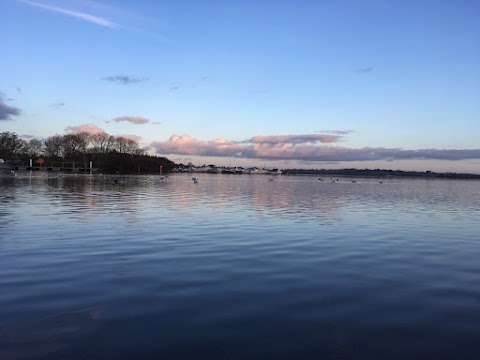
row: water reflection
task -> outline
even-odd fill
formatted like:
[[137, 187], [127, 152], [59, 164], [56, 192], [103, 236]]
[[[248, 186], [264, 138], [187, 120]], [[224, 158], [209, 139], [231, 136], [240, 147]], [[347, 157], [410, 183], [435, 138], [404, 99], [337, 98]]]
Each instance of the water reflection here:
[[474, 190], [475, 184], [469, 181], [427, 180], [391, 180], [380, 183], [378, 179], [358, 179], [354, 182], [349, 178], [340, 178], [334, 182], [319, 182], [315, 176], [278, 177], [274, 182], [262, 176], [199, 175], [199, 185], [192, 184], [190, 175], [173, 175], [164, 180], [156, 176], [120, 176], [116, 183], [117, 176], [95, 175], [54, 175], [34, 174], [36, 175], [1, 179], [3, 191], [1, 199], [5, 202], [16, 197], [40, 196], [42, 201], [57, 209], [57, 213], [63, 212], [80, 215], [85, 222], [100, 213], [123, 216], [126, 222], [135, 222], [142, 212], [161, 211], [167, 210], [185, 213], [195, 213], [206, 210], [216, 212], [234, 212], [253, 211], [257, 216], [294, 217], [302, 221], [318, 220], [323, 221], [330, 219], [336, 221], [343, 216], [341, 209], [347, 207], [360, 212], [372, 206], [387, 211], [394, 211], [398, 208], [409, 209], [416, 212], [433, 207], [446, 211], [463, 207], [471, 207], [472, 212], [478, 210], [479, 194]]
[[[246, 358], [258, 357], [294, 358], [300, 349], [307, 351], [305, 357], [318, 358], [322, 355], [384, 359], [390, 350], [403, 359], [424, 349], [452, 355], [466, 344], [480, 331], [480, 309], [477, 300], [480, 295], [478, 225], [479, 205], [478, 182], [434, 180], [385, 180], [381, 185], [377, 179], [347, 179], [319, 182], [317, 177], [281, 176], [272, 181], [263, 176], [198, 175], [199, 183], [193, 185], [190, 174], [169, 176], [165, 181], [156, 176], [120, 176], [117, 183], [114, 176], [35, 175], [1, 179], [0, 215], [0, 358], [50, 357], [55, 358], [124, 358], [134, 353], [146, 356], [147, 348], [155, 358], [229, 357]], [[99, 310], [91, 304], [105, 304]], [[431, 343], [432, 337], [442, 341]]]
[[0, 176], [0, 241], [3, 237], [8, 236], [8, 231], [9, 225], [13, 222], [11, 208], [16, 205], [15, 186], [15, 179], [11, 176]]

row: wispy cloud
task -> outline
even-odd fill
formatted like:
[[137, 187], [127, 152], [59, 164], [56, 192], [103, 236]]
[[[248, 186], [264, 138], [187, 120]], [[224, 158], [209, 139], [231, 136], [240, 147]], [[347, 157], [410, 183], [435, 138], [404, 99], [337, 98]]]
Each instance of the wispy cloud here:
[[324, 134], [332, 134], [343, 135], [347, 135], [354, 132], [353, 130], [319, 130], [315, 132], [317, 133]]
[[278, 144], [286, 144], [291, 143], [291, 144], [314, 143], [320, 142], [323, 143], [332, 143], [340, 141], [342, 137], [341, 135], [323, 134], [309, 134], [305, 135], [292, 135], [270, 136], [257, 136], [245, 141], [255, 144], [269, 144], [273, 145]]
[[18, 108], [11, 106], [7, 105], [4, 101], [3, 95], [4, 94], [0, 93], [0, 120], [12, 120], [13, 115], [14, 116], [18, 116], [21, 114], [21, 110]]
[[359, 74], [366, 74], [372, 72], [375, 68], [372, 66], [368, 66], [366, 67], [362, 67], [357, 69], [356, 72]]
[[248, 140], [238, 142], [224, 139], [218, 139], [210, 141], [202, 141], [185, 134], [181, 136], [173, 135], [169, 140], [162, 142], [154, 142], [149, 145], [158, 154], [170, 154], [187, 155], [240, 157], [256, 159], [277, 160], [322, 161], [334, 162], [343, 161], [371, 161], [380, 160], [387, 161], [415, 159], [457, 160], [474, 159], [480, 159], [480, 149], [462, 149], [458, 150], [444, 149], [426, 149], [414, 150], [394, 148], [379, 148], [367, 147], [358, 149], [345, 147], [331, 144], [342, 140], [341, 137], [324, 137], [329, 134], [290, 135], [278, 136], [256, 136]]
[[110, 76], [103, 78], [103, 80], [112, 82], [116, 82], [125, 85], [142, 82], [149, 80], [149, 78], [145, 77], [135, 77], [123, 75], [113, 75], [115, 76]]
[[179, 82], [173, 82], [175, 83], [171, 83], [169, 89], [170, 92], [174, 92], [180, 90], [182, 86], [183, 85]]
[[138, 125], [145, 124], [150, 122], [150, 120], [142, 117], [128, 116], [123, 116], [112, 119], [112, 121], [117, 122], [129, 122], [129, 123]]
[[41, 8], [48, 11], [71, 17], [75, 18], [95, 24], [101, 26], [111, 28], [120, 28], [119, 24], [116, 23], [106, 18], [79, 11], [76, 11], [60, 7], [32, 1], [26, 0], [18, 0], [19, 2], [35, 7]]
[[60, 108], [66, 105], [65, 104], [64, 102], [55, 102], [51, 104], [51, 107], [56, 108]]

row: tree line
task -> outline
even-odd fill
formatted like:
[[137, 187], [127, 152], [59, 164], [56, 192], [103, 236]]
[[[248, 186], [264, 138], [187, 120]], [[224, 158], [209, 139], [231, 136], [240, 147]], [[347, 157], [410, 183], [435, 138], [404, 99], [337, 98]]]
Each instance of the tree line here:
[[105, 133], [90, 134], [85, 132], [81, 133], [60, 135], [54, 135], [42, 140], [35, 138], [28, 140], [21, 139], [15, 132], [1, 132], [0, 137], [0, 157], [13, 165], [27, 163], [32, 159], [43, 166], [50, 167], [59, 162], [69, 162], [83, 165], [83, 168], [87, 168], [91, 161], [100, 172], [109, 173], [158, 173], [160, 165], [166, 173], [175, 168], [175, 163], [164, 157], [150, 156], [139, 145], [136, 141], [120, 136], [116, 137]]

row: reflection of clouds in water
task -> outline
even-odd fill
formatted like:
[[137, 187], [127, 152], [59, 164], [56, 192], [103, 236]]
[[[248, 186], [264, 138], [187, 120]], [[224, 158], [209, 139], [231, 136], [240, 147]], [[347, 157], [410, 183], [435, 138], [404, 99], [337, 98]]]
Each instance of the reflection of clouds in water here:
[[440, 196], [436, 190], [436, 182], [441, 182], [446, 180], [438, 180], [387, 178], [356, 178], [338, 176], [333, 178], [325, 177], [323, 181], [319, 181], [317, 176], [280, 176], [270, 182], [267, 176], [257, 175], [222, 175], [198, 174], [200, 181], [199, 187], [192, 185], [190, 174], [180, 174], [171, 177], [167, 187], [158, 191], [167, 193], [161, 199], [161, 208], [192, 215], [192, 222], [197, 216], [207, 221], [215, 220], [212, 216], [230, 216], [233, 212], [239, 217], [243, 214], [253, 212], [260, 218], [280, 218], [287, 217], [301, 222], [308, 221], [318, 221], [322, 223], [329, 221], [337, 222], [347, 216], [362, 218], [363, 214], [372, 208], [385, 211], [397, 212], [401, 208], [416, 211], [421, 208], [434, 206], [446, 210], [452, 206], [465, 206], [466, 202], [474, 206], [474, 197], [466, 199], [461, 191], [466, 191], [459, 183], [468, 185], [468, 182], [456, 181], [452, 182], [452, 191]]
[[201, 181], [197, 187], [193, 185], [189, 174], [171, 175], [167, 180], [161, 181], [155, 176], [120, 176], [117, 185], [114, 180], [116, 176], [61, 175], [44, 178], [40, 176], [28, 180], [29, 188], [36, 193], [40, 192], [44, 203], [49, 204], [52, 212], [59, 216], [68, 215], [82, 224], [94, 223], [99, 216], [108, 216], [112, 222], [116, 219], [121, 220], [127, 224], [134, 224], [140, 222], [142, 216], [155, 217], [166, 211], [172, 211], [180, 214], [217, 213], [228, 214], [253, 210], [259, 217], [268, 216], [291, 216], [305, 219], [323, 217], [330, 215], [339, 205], [339, 196], [326, 187], [319, 188], [313, 178], [291, 177], [278, 177], [275, 182], [270, 182], [267, 176], [257, 175], [221, 175], [197, 174]]
[[198, 175], [201, 181], [198, 187], [192, 186], [189, 175], [180, 175], [172, 177], [174, 188], [168, 189], [176, 192], [173, 196], [165, 197], [166, 205], [171, 210], [195, 214], [199, 212], [207, 213], [211, 211], [216, 214], [241, 213], [253, 210], [258, 218], [274, 216], [289, 216], [304, 219], [320, 218], [331, 216], [339, 204], [338, 197], [327, 189], [318, 193], [316, 184], [311, 177], [279, 177], [272, 183], [267, 176], [257, 175], [206, 175]]
[[[30, 197], [38, 195], [42, 203], [31, 204], [32, 215], [43, 211], [48, 221], [48, 215], [62, 216], [66, 215], [83, 225], [98, 223], [100, 217], [107, 228], [113, 229], [117, 228], [129, 231], [128, 225], [140, 224], [143, 222], [160, 220], [177, 215], [184, 221], [203, 222], [215, 221], [215, 216], [229, 217], [248, 213], [259, 218], [289, 217], [297, 221], [337, 221], [343, 213], [339, 209], [346, 208], [354, 212], [360, 212], [370, 206], [395, 210], [395, 206], [410, 206], [435, 201], [437, 195], [431, 193], [425, 185], [431, 183], [420, 180], [414, 183], [423, 185], [419, 187], [413, 186], [411, 182], [403, 182], [399, 179], [381, 179], [386, 183], [380, 184], [378, 179], [359, 179], [354, 183], [351, 178], [335, 177], [333, 183], [328, 176], [321, 183], [316, 176], [278, 176], [271, 182], [267, 176], [253, 175], [195, 174], [200, 180], [198, 186], [192, 183], [190, 174], [175, 174], [162, 181], [158, 176], [120, 176], [116, 184], [114, 180], [117, 176], [99, 175], [64, 175], [46, 176], [37, 173], [32, 177], [15, 178], [11, 187], [18, 201], [28, 202]], [[436, 205], [446, 204], [450, 201], [458, 201], [451, 192]], [[143, 231], [148, 228], [148, 223], [141, 228], [134, 231]], [[397, 187], [394, 182], [402, 185]]]
[[[340, 312], [358, 301], [359, 292], [351, 287], [352, 282], [364, 286], [363, 280], [370, 281], [371, 289], [378, 289], [378, 273], [397, 273], [414, 256], [431, 255], [435, 263], [443, 258], [454, 261], [475, 250], [476, 216], [480, 199], [477, 182], [408, 180], [364, 179], [340, 178], [334, 182], [307, 176], [280, 176], [270, 183], [268, 176], [218, 175], [194, 174], [200, 178], [199, 186], [192, 184], [191, 174], [178, 174], [160, 182], [158, 176], [120, 176], [119, 184], [114, 184], [112, 176], [66, 176], [17, 179], [7, 190], [13, 194], [6, 204], [14, 223], [8, 230], [16, 235], [0, 240], [0, 319], [4, 328], [0, 338], [0, 359], [54, 358], [86, 358], [96, 350], [123, 355], [117, 345], [131, 346], [140, 351], [158, 346], [160, 330], [167, 334], [176, 326], [178, 333], [173, 339], [184, 345], [184, 327], [199, 318], [233, 322], [263, 318], [262, 311], [267, 308], [280, 309], [278, 316], [285, 309], [306, 309], [300, 318], [311, 319], [328, 307]], [[102, 307], [62, 313], [42, 320], [22, 322], [33, 317], [39, 319], [52, 311], [60, 312], [94, 303], [108, 303], [109, 320]], [[243, 299], [253, 296], [260, 301], [253, 309], [248, 303], [242, 308]], [[429, 263], [422, 260], [410, 268], [415, 275]], [[312, 293], [319, 306], [307, 307], [301, 297], [312, 303]], [[459, 238], [467, 246], [464, 253], [458, 251]], [[397, 279], [384, 278], [386, 283], [397, 285]], [[460, 268], [452, 281], [466, 272]], [[439, 239], [427, 239], [433, 234], [440, 234]], [[326, 327], [327, 331], [335, 336], [335, 329]], [[337, 310], [338, 299], [345, 300]], [[219, 307], [226, 310], [223, 315], [218, 312]], [[459, 233], [462, 224], [468, 229]], [[445, 254], [436, 252], [440, 246]], [[365, 277], [357, 277], [364, 270]]]

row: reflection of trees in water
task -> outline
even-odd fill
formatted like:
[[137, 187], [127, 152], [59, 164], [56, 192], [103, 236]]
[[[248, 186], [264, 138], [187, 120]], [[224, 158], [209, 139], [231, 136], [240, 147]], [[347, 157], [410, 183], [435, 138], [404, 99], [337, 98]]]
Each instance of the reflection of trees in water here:
[[95, 175], [69, 175], [61, 174], [47, 175], [40, 173], [35, 173], [31, 176], [20, 176], [11, 180], [11, 187], [18, 196], [17, 201], [23, 202], [23, 206], [36, 206], [38, 212], [42, 211], [59, 216], [66, 215], [73, 216], [81, 222], [86, 223], [97, 216], [106, 215], [121, 216], [125, 222], [136, 222], [135, 214], [140, 207], [137, 203], [139, 184], [141, 180], [134, 177], [122, 177], [119, 185], [114, 182], [115, 176]]
[[279, 177], [270, 182], [267, 176], [206, 174], [199, 176], [199, 184], [194, 184], [188, 174], [171, 175], [167, 180], [162, 180], [157, 176], [60, 175], [55, 176], [34, 176], [30, 178], [16, 179], [16, 185], [27, 186], [31, 192], [41, 195], [42, 201], [61, 208], [62, 212], [80, 214], [85, 221], [91, 216], [107, 213], [127, 215], [125, 221], [135, 221], [135, 215], [147, 208], [151, 209], [180, 211], [185, 213], [212, 210], [227, 213], [243, 212], [252, 210], [259, 216], [297, 216], [301, 218], [318, 218], [331, 216], [340, 203], [338, 195], [324, 186], [322, 191], [310, 178], [294, 177]]
[[128, 223], [137, 221], [135, 214], [140, 210], [136, 200], [138, 181], [132, 181], [133, 177], [128, 181], [115, 182], [115, 176], [106, 176], [102, 175], [92, 176], [81, 176], [59, 177], [48, 181], [48, 185], [55, 188], [51, 195], [60, 199], [65, 211], [82, 215], [78, 218], [83, 222], [89, 222], [91, 218], [106, 215], [117, 217], [121, 217], [123, 221]]
[[123, 176], [105, 175], [37, 175], [1, 179], [3, 187], [2, 201], [28, 201], [29, 196], [38, 196], [44, 204], [58, 208], [57, 214], [76, 214], [81, 222], [88, 222], [90, 218], [105, 214], [120, 217], [127, 223], [137, 223], [142, 212], [153, 218], [166, 211], [182, 214], [192, 214], [206, 216], [213, 213], [227, 215], [234, 213], [240, 215], [248, 212], [250, 216], [267, 217], [291, 217], [300, 221], [319, 220], [334, 220], [340, 216], [342, 208], [357, 212], [368, 211], [369, 207], [393, 211], [399, 208], [408, 209], [415, 209], [432, 206], [445, 209], [453, 204], [464, 206], [471, 205], [476, 197], [465, 198], [470, 191], [464, 187], [472, 187], [470, 182], [439, 180], [399, 180], [395, 182], [389, 181], [381, 184], [375, 179], [358, 180], [355, 184], [350, 178], [342, 178], [337, 182], [319, 182], [316, 177], [304, 176], [278, 176], [271, 182], [267, 176], [255, 175], [237, 175], [205, 174], [197, 175], [200, 183], [194, 184], [190, 174], [179, 174], [173, 175], [164, 180], [158, 176], [140, 175]]
[[[15, 189], [13, 185], [15, 180], [11, 177], [0, 177], [0, 190], [1, 188], [0, 195], [0, 229], [7, 226], [12, 221], [7, 217], [12, 214], [11, 210], [11, 206], [15, 205]], [[1, 233], [0, 236], [1, 239]]]

